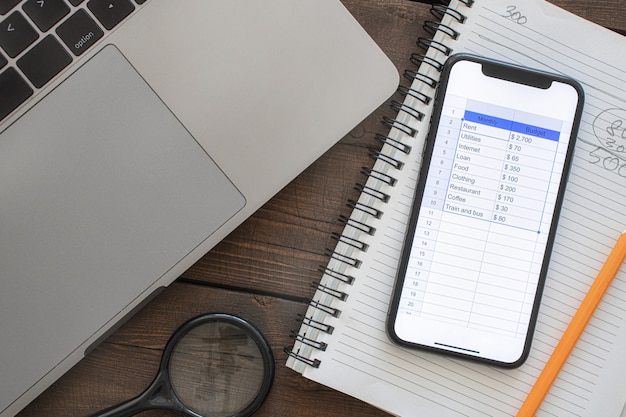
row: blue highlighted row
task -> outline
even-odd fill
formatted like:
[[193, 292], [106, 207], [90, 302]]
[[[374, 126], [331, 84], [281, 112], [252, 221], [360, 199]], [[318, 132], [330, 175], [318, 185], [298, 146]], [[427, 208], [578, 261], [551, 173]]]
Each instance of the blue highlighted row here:
[[464, 120], [515, 132], [556, 141], [559, 141], [560, 132], [510, 120], [465, 110]]

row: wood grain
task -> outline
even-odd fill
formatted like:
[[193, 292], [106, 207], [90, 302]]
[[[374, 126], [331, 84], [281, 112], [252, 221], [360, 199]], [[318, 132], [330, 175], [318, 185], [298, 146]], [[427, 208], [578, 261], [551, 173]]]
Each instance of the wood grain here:
[[[246, 318], [262, 331], [271, 344], [276, 364], [276, 375], [270, 396], [255, 416], [382, 416], [386, 414], [362, 402], [308, 380], [285, 367], [286, 355], [282, 348], [291, 344], [290, 330], [299, 327], [295, 318], [306, 310], [306, 300], [314, 294], [312, 283], [320, 278], [319, 266], [328, 262], [326, 252], [336, 245], [330, 233], [342, 231], [339, 215], [349, 216], [346, 200], [359, 198], [354, 183], [366, 181], [360, 167], [374, 165], [367, 149], [380, 147], [374, 137], [376, 133], [387, 134], [387, 129], [380, 122], [383, 115], [395, 116], [388, 106], [383, 105], [186, 272], [179, 281], [169, 287], [23, 411], [19, 417], [59, 416], [70, 417], [85, 416], [137, 395], [148, 386], [157, 371], [162, 349], [176, 328], [191, 317], [208, 312], [226, 312]], [[416, 38], [426, 35], [421, 26], [424, 20], [433, 18], [427, 5], [405, 0], [342, 0], [345, 5], [392, 60], [400, 72], [412, 67], [408, 59], [411, 53], [417, 51]], [[601, 25], [626, 33], [626, 6], [623, 0], [588, 2], [573, 0], [553, 0], [552, 2]], [[173, 416], [164, 411], [150, 411], [141, 416]]]

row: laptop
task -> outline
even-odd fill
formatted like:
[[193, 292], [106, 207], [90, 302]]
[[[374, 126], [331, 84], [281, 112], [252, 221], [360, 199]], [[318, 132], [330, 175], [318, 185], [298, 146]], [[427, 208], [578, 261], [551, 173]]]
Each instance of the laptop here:
[[390, 96], [398, 84], [397, 70], [338, 0], [268, 0], [263, 2], [236, 0], [105, 0], [7, 0], [0, 2], [0, 362], [0, 417], [13, 416], [83, 357], [119, 323], [176, 278]]

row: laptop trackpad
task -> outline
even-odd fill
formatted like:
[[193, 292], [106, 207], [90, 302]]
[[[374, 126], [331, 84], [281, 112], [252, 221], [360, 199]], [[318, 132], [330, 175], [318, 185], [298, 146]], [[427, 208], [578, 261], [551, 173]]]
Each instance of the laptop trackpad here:
[[[0, 143], [0, 221], [3, 237], [0, 241], [0, 270], [4, 287], [0, 295], [0, 326], [5, 354], [23, 358], [24, 350], [35, 349], [28, 362], [1, 363], [0, 373], [4, 375], [30, 374], [40, 376], [102, 325], [205, 239], [246, 204], [244, 198], [124, 57], [114, 46], [108, 46], [3, 133]], [[49, 358], [37, 358], [41, 346], [46, 346]], [[1, 387], [20, 392], [25, 387]], [[64, 333], [59, 335], [59, 323], [63, 323]]]

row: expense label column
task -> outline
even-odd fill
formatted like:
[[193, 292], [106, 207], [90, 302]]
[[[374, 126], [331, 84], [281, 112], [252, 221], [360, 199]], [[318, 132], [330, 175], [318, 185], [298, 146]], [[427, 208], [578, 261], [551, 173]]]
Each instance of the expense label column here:
[[483, 220], [491, 220], [492, 213], [497, 194], [503, 162], [505, 158], [509, 136], [510, 121], [466, 111], [461, 126], [460, 136], [453, 163], [444, 211]]

